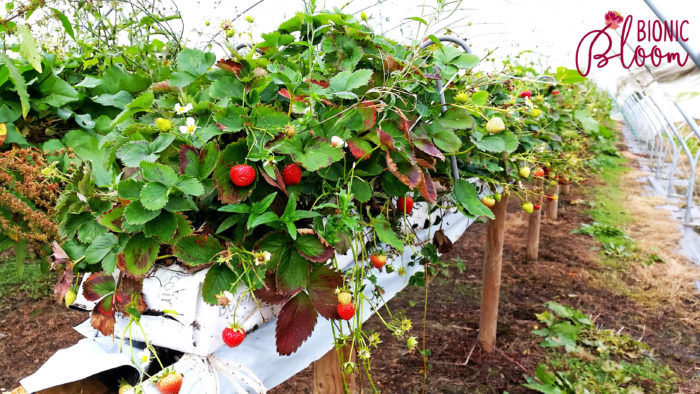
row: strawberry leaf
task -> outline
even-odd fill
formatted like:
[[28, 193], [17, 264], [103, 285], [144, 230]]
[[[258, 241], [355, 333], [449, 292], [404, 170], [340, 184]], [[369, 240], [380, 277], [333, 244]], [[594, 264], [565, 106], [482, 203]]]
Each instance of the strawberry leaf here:
[[115, 319], [113, 309], [108, 309], [113, 312], [105, 314], [100, 313], [101, 308], [95, 307], [91, 313], [90, 322], [92, 327], [96, 329], [101, 332], [105, 336], [110, 336], [114, 334], [114, 329]]
[[354, 158], [358, 160], [362, 158], [364, 160], [369, 159], [370, 156], [366, 154], [371, 151], [372, 147], [369, 142], [361, 138], [356, 137], [348, 140], [347, 143], [351, 153]]
[[173, 247], [173, 254], [189, 266], [193, 266], [210, 263], [217, 254], [222, 251], [222, 248], [220, 242], [212, 236], [197, 234], [180, 239]]
[[437, 192], [433, 181], [427, 170], [423, 170], [423, 177], [421, 181], [418, 185], [418, 190], [421, 195], [424, 199], [430, 203], [435, 203], [437, 196]]
[[397, 237], [390, 224], [382, 214], [371, 220], [373, 226], [376, 234], [380, 241], [385, 243], [393, 247], [399, 251], [399, 252], [403, 252], [404, 245], [402, 240]]
[[[115, 293], [113, 299], [113, 306], [116, 311], [127, 314], [130, 314], [130, 310], [135, 306], [135, 309], [139, 314], [144, 312], [147, 307], [142, 292], [142, 281], [125, 277], [120, 281], [120, 288]], [[135, 305], [133, 303], [135, 300]]]
[[325, 265], [315, 265], [309, 277], [309, 283], [307, 287], [307, 291], [315, 307], [322, 316], [327, 319], [338, 319], [337, 306], [338, 302], [335, 290], [343, 286], [343, 281], [342, 274]]
[[148, 238], [142, 233], [138, 233], [127, 240], [124, 252], [118, 255], [117, 265], [121, 271], [130, 277], [137, 278], [144, 276], [151, 268], [155, 262], [160, 244], [158, 240], [154, 238]]
[[255, 295], [263, 301], [267, 303], [276, 305], [279, 304], [283, 304], [289, 300], [293, 296], [297, 294], [300, 290], [296, 290], [289, 292], [284, 292], [278, 289], [275, 282], [275, 274], [269, 271], [268, 272], [265, 277], [265, 284], [262, 288], [255, 291]]
[[470, 215], [477, 216], [485, 216], [492, 219], [495, 217], [492, 211], [481, 202], [475, 186], [466, 180], [462, 179], [456, 180], [452, 195], [453, 200], [464, 208]]
[[377, 112], [372, 102], [368, 101], [363, 101], [357, 108], [357, 110], [362, 117], [363, 121], [362, 127], [359, 131], [361, 132], [366, 131], [374, 127], [376, 120], [376, 116]]
[[311, 299], [306, 293], [300, 292], [284, 305], [278, 317], [276, 327], [276, 342], [277, 352], [282, 355], [289, 355], [295, 352], [312, 333], [317, 320], [317, 312]]
[[83, 295], [87, 301], [95, 301], [115, 291], [116, 285], [114, 278], [109, 274], [102, 272], [92, 274], [85, 282], [83, 285]]
[[386, 156], [387, 170], [404, 184], [412, 189], [421, 182], [422, 177], [422, 173], [419, 167], [408, 159], [405, 155], [398, 152], [387, 151]]
[[289, 257], [281, 260], [277, 269], [277, 288], [283, 291], [289, 292], [306, 287], [308, 280], [310, 266], [308, 261], [298, 253], [295, 251], [291, 251], [286, 254]]
[[431, 156], [436, 157], [443, 161], [445, 160], [445, 158], [441, 151], [437, 148], [428, 139], [422, 138], [414, 139], [413, 141], [416, 147], [421, 151]]
[[207, 273], [202, 285], [202, 297], [204, 301], [212, 305], [217, 305], [218, 303], [216, 296], [220, 294], [224, 291], [229, 291], [235, 294], [235, 288], [232, 288], [232, 284], [236, 282], [237, 276], [228, 266], [222, 264], [218, 264], [212, 266]]
[[333, 256], [333, 248], [323, 241], [313, 230], [307, 231], [311, 229], [298, 229], [299, 234], [294, 243], [300, 255], [308, 260], [320, 263], [326, 261]]
[[104, 226], [113, 232], [122, 232], [121, 225], [123, 220], [122, 216], [125, 208], [120, 206], [116, 206], [102, 214], [98, 219], [98, 223]]
[[203, 146], [200, 152], [190, 145], [184, 145], [180, 148], [179, 155], [180, 164], [179, 165], [180, 173], [184, 175], [188, 175], [195, 178], [204, 179], [208, 177], [214, 169], [219, 158], [219, 154], [220, 154], [217, 142], [214, 140]]

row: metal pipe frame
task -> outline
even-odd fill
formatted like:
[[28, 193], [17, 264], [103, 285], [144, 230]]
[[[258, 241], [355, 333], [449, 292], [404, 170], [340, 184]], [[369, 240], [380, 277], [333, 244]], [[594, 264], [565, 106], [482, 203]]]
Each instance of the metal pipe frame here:
[[[467, 43], [459, 38], [451, 36], [440, 36], [436, 38], [441, 42], [448, 42], [457, 44], [462, 48], [464, 52], [470, 54], [472, 53]], [[447, 111], [446, 99], [443, 90], [443, 84], [441, 79], [436, 79], [436, 88], [440, 95], [441, 110], [443, 113]], [[453, 178], [455, 180], [459, 179], [459, 174], [456, 156], [451, 154], [450, 160]], [[432, 41], [428, 40], [419, 47], [420, 51], [434, 44]], [[435, 67], [435, 71], [438, 75], [441, 70], [437, 67]]]

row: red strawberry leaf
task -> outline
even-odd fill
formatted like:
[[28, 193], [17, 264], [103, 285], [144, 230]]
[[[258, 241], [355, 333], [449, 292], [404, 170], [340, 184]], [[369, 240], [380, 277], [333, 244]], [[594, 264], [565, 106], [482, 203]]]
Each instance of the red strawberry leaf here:
[[315, 265], [310, 275], [307, 291], [315, 307], [322, 316], [327, 319], [337, 319], [340, 317], [337, 312], [337, 306], [338, 302], [335, 290], [343, 286], [343, 281], [342, 274], [325, 265]]
[[317, 311], [310, 297], [305, 292], [300, 292], [286, 303], [283, 307], [278, 317], [276, 327], [276, 342], [277, 352], [282, 355], [289, 355], [295, 352], [312, 333], [317, 320]]
[[437, 192], [433, 181], [427, 170], [423, 170], [423, 176], [421, 181], [418, 185], [418, 190], [421, 195], [427, 201], [431, 203], [435, 203], [437, 196]]
[[374, 104], [370, 101], [363, 101], [357, 108], [358, 113], [362, 116], [363, 120], [363, 124], [361, 129], [359, 131], [361, 132], [369, 130], [375, 125], [377, 112]]
[[443, 161], [445, 160], [443, 153], [431, 142], [426, 138], [420, 138], [412, 140], [416, 147], [421, 151], [431, 156], [436, 157]]
[[216, 65], [220, 68], [235, 74], [236, 76], [240, 76], [240, 72], [243, 67], [241, 64], [236, 62], [232, 59], [222, 59], [218, 61], [217, 61]]
[[105, 336], [110, 336], [114, 334], [114, 330], [115, 318], [113, 310], [110, 308], [111, 313], [101, 313], [105, 310], [101, 310], [98, 305], [91, 313], [90, 322], [92, 327], [98, 330]]
[[116, 285], [114, 278], [109, 274], [102, 272], [92, 274], [83, 285], [83, 295], [87, 301], [95, 301], [115, 291]]
[[265, 286], [262, 288], [255, 291], [255, 296], [262, 300], [264, 302], [271, 304], [283, 304], [300, 291], [296, 290], [291, 292], [285, 292], [278, 289], [275, 282], [275, 277], [274, 273], [268, 271], [265, 278]]
[[[142, 314], [147, 308], [142, 292], [142, 281], [133, 279], [127, 277], [123, 277], [120, 283], [120, 288], [115, 292], [113, 305], [115, 310], [122, 313], [128, 314], [128, 307], [134, 307]], [[136, 301], [134, 306], [131, 301]]]
[[347, 140], [348, 146], [353, 157], [358, 160], [361, 159], [366, 160], [371, 157], [367, 153], [371, 151], [372, 147], [369, 142], [363, 139], [358, 137], [352, 138]]
[[410, 188], [411, 190], [421, 182], [422, 176], [421, 169], [402, 153], [387, 151], [386, 156], [387, 170], [404, 184]]
[[70, 287], [71, 287], [74, 280], [74, 272], [70, 269], [64, 269], [54, 287], [54, 293], [59, 301], [63, 300]]
[[257, 182], [253, 182], [250, 186], [244, 187], [235, 186], [229, 177], [229, 173], [232, 167], [238, 164], [244, 164], [248, 151], [246, 144], [246, 140], [244, 138], [228, 145], [221, 153], [218, 161], [214, 170], [213, 178], [215, 181], [218, 192], [218, 197], [221, 202], [225, 204], [235, 204], [245, 200], [252, 192]]
[[70, 259], [66, 252], [62, 248], [56, 241], [53, 241], [51, 245], [52, 251], [51, 260], [52, 264], [52, 268], [56, 269], [55, 264], [61, 265], [65, 265]]
[[387, 147], [389, 149], [387, 150], [395, 151], [396, 149], [394, 145], [394, 141], [393, 137], [383, 130], [381, 129], [377, 129], [377, 132], [379, 139], [380, 144]]

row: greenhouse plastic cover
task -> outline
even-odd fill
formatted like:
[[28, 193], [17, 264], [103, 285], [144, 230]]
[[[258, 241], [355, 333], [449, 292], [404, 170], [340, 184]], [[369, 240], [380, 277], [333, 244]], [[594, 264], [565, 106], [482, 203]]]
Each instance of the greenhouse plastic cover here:
[[[317, 0], [317, 10], [337, 8], [358, 18], [363, 11], [368, 18], [367, 23], [378, 33], [404, 43], [422, 39], [429, 34], [455, 34], [468, 43], [475, 54], [494, 58], [495, 62], [481, 62], [479, 69], [499, 69], [503, 58], [519, 56], [520, 63], [532, 62], [537, 69], [564, 67], [576, 69], [576, 47], [587, 32], [604, 27], [604, 14], [609, 11], [619, 11], [623, 16], [631, 15], [636, 28], [637, 21], [653, 21], [658, 19], [645, 1], [635, 0], [608, 1], [598, 0], [580, 1], [532, 0], [444, 1], [445, 6], [439, 21], [431, 24], [430, 17], [438, 1], [422, 0]], [[203, 47], [210, 42], [210, 37], [218, 31], [223, 20], [232, 21], [235, 30], [242, 33], [240, 40], [260, 40], [260, 34], [274, 30], [281, 23], [304, 9], [304, 1], [247, 0], [232, 2], [217, 0], [175, 0], [183, 19], [184, 37], [188, 46]], [[650, 68], [661, 85], [652, 88], [654, 94], [676, 101], [684, 101], [684, 108], [693, 109], [692, 114], [700, 117], [700, 69], [689, 59], [684, 67], [664, 64]], [[649, 88], [653, 81], [644, 68], [635, 66], [628, 70], [622, 67], [618, 61], [612, 61], [606, 67], [594, 69], [588, 76], [599, 85], [617, 97], [641, 88], [634, 79], [639, 79], [645, 88]], [[661, 10], [665, 18], [673, 20], [691, 19], [684, 29], [692, 52], [700, 56], [700, 24], [692, 18], [700, 15], [700, 1], [675, 1], [647, 0]], [[633, 48], [641, 44], [647, 51], [655, 44], [665, 53], [676, 52], [685, 55], [685, 50], [676, 42], [638, 42], [636, 34], [630, 34], [627, 41]], [[619, 51], [619, 36], [613, 34], [613, 52]], [[211, 49], [219, 55], [225, 54], [225, 48], [215, 46]], [[413, 17], [418, 17], [430, 23], [427, 29], [418, 21]], [[625, 48], [626, 56], [631, 56], [632, 49]], [[252, 24], [244, 20], [248, 15], [253, 18]], [[677, 111], [668, 111], [675, 117]]]

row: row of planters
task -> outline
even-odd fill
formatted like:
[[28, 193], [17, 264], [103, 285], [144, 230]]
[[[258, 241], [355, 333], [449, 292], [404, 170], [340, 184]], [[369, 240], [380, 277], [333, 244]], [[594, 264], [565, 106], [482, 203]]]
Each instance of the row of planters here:
[[[178, 266], [190, 273], [206, 270], [200, 295], [209, 305], [277, 305], [276, 342], [279, 355], [291, 355], [311, 334], [319, 316], [333, 321], [337, 347], [349, 346], [358, 356], [357, 364], [346, 359], [344, 373], [352, 374], [359, 366], [369, 370], [369, 355], [379, 342], [378, 336], [364, 331], [354, 309], [368, 296], [363, 287], [382, 269], [402, 276], [406, 264], [424, 264], [425, 272], [411, 282], [422, 285], [439, 271], [437, 249], [446, 250], [435, 233], [436, 247], [416, 238], [416, 226], [439, 229], [441, 224], [412, 222], [414, 206], [426, 213], [456, 209], [466, 216], [492, 219], [509, 198], [519, 198], [526, 213], [538, 210], [543, 194], [555, 200], [556, 194], [528, 186], [533, 177], [554, 185], [580, 181], [586, 176], [590, 145], [610, 135], [598, 122], [607, 112], [593, 86], [573, 71], [561, 68], [541, 79], [534, 69], [507, 62], [501, 71], [489, 74], [476, 71], [480, 58], [430, 37], [434, 44], [420, 51], [373, 33], [369, 27], [349, 15], [333, 13], [299, 13], [242, 53], [229, 46], [230, 56], [219, 60], [210, 52], [188, 48], [171, 53], [156, 45], [144, 71], [125, 62], [84, 65], [72, 55], [41, 54], [26, 27], [15, 26], [20, 56], [3, 53], [0, 68], [0, 131], [3, 138], [0, 181], [0, 249], [13, 248], [19, 265], [28, 250], [40, 256], [51, 255], [51, 267], [59, 272], [55, 295], [70, 306], [82, 285], [82, 297], [94, 303], [90, 323], [105, 336], [113, 336], [117, 317], [136, 325], [148, 310], [142, 284], [157, 268]], [[410, 333], [411, 322], [392, 315], [384, 323], [413, 351], [419, 342]], [[238, 346], [247, 332], [234, 320], [223, 331], [221, 345]], [[413, 261], [396, 260], [386, 267], [387, 257], [403, 255], [404, 250], [414, 250]], [[349, 268], [339, 266], [337, 256], [349, 254], [356, 263]], [[177, 381], [168, 371], [157, 378], [164, 382]], [[457, 159], [458, 179], [449, 165], [452, 156]], [[377, 287], [371, 303], [381, 303], [381, 288]], [[442, 91], [435, 89], [437, 80], [449, 82]], [[445, 112], [440, 104], [441, 92], [447, 103]], [[152, 357], [158, 358], [156, 349], [149, 345]]]

